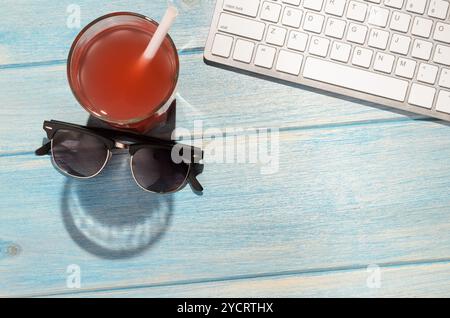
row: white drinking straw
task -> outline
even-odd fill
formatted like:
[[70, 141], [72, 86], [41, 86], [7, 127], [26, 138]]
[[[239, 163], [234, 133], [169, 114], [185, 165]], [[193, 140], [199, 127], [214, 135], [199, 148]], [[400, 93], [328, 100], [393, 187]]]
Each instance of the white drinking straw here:
[[165, 38], [170, 28], [178, 15], [178, 9], [174, 5], [170, 4], [160, 24], [145, 51], [143, 55], [145, 59], [149, 60], [153, 59], [159, 49]]

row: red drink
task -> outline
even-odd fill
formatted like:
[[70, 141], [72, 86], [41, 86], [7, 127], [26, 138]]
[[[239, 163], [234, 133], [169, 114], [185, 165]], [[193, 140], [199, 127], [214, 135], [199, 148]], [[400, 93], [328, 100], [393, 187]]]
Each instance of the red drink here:
[[173, 99], [179, 72], [179, 62], [176, 49], [171, 38], [167, 36], [155, 57], [149, 61], [143, 58], [143, 54], [159, 24], [143, 16], [132, 13], [115, 13], [107, 15], [96, 20], [89, 25], [78, 35], [72, 47], [68, 63], [68, 77], [71, 88], [81, 105], [94, 116], [115, 125], [127, 128], [133, 128], [142, 126], [143, 121], [153, 120], [167, 109]]

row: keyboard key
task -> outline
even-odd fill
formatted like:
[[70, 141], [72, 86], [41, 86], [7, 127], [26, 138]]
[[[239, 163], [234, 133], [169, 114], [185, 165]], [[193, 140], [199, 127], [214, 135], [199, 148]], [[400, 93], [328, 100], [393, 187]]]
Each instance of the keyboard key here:
[[443, 87], [448, 88], [450, 89], [450, 70], [445, 68], [443, 68], [441, 72], [439, 83], [439, 86]]
[[364, 70], [311, 57], [306, 59], [303, 75], [306, 78], [334, 85], [341, 87], [366, 93], [402, 102], [405, 100], [408, 87], [408, 82], [403, 80]]
[[269, 44], [271, 44], [279, 46], [283, 46], [285, 42], [285, 39], [287, 34], [287, 30], [283, 28], [271, 25], [270, 25], [267, 32], [266, 41]]
[[391, 19], [390, 28], [393, 30], [405, 33], [408, 32], [411, 21], [411, 15], [400, 12], [394, 12]]
[[433, 38], [438, 41], [444, 42], [450, 44], [450, 24], [442, 23], [443, 22], [438, 22], [436, 25], [434, 36]]
[[303, 11], [289, 7], [286, 7], [283, 14], [282, 23], [284, 25], [296, 28], [299, 28], [301, 24], [303, 13]]
[[435, 53], [433, 59], [434, 62], [445, 65], [450, 66], [450, 47], [442, 45], [437, 45], [435, 49]]
[[328, 53], [330, 42], [330, 40], [323, 38], [315, 36], [314, 35], [311, 39], [309, 50], [309, 53], [315, 55], [323, 57], [326, 57]]
[[304, 30], [316, 33], [321, 33], [322, 31], [323, 26], [324, 22], [324, 16], [317, 14], [309, 12], [306, 15], [305, 19], [304, 26], [303, 25]]
[[390, 51], [396, 53], [402, 54], [404, 55], [408, 54], [410, 46], [411, 41], [411, 37], [401, 36], [403, 35], [393, 34], [390, 47]]
[[447, 16], [449, 7], [449, 3], [448, 1], [438, 0], [432, 0], [430, 4], [428, 12], [428, 15], [435, 18], [442, 19], [444, 20]]
[[450, 114], [450, 92], [441, 90], [439, 93], [436, 105], [436, 110], [440, 112], [444, 112], [445, 113]]
[[281, 11], [281, 5], [265, 1], [263, 4], [261, 12], [261, 19], [263, 20], [277, 23], [279, 19]]
[[360, 22], [364, 22], [364, 21], [366, 17], [368, 7], [367, 4], [361, 2], [355, 1], [350, 1], [347, 12], [347, 18], [353, 20], [359, 21]]
[[386, 6], [398, 9], [401, 9], [403, 7], [404, 1], [405, 0], [385, 0], [384, 3]]
[[303, 57], [302, 55], [291, 52], [285, 51], [286, 50], [281, 50], [279, 54], [278, 60], [277, 62], [276, 69], [281, 72], [287, 73], [293, 75], [298, 76], [300, 73], [301, 66], [303, 61]]
[[233, 38], [231, 37], [220, 34], [216, 34], [211, 51], [213, 55], [219, 56], [227, 58], [230, 56], [231, 51], [233, 42]]
[[402, 77], [406, 78], [411, 79], [413, 78], [416, 66], [416, 61], [404, 58], [399, 58], [397, 62], [397, 66], [395, 72], [396, 75]]
[[232, 34], [256, 40], [261, 41], [263, 38], [265, 28], [265, 24], [263, 23], [244, 18], [238, 17], [230, 14], [222, 13], [219, 20], [218, 29], [223, 32]]
[[256, 55], [255, 58], [255, 65], [258, 66], [269, 69], [271, 69], [273, 65], [275, 57], [276, 51], [276, 49], [274, 48], [262, 45], [259, 45], [257, 49]]
[[395, 57], [392, 55], [387, 54], [380, 52], [379, 51], [376, 55], [374, 63], [374, 70], [379, 71], [385, 73], [391, 73], [394, 65]]
[[292, 31], [291, 30], [289, 37], [287, 47], [290, 49], [303, 52], [306, 48], [308, 40], [308, 34], [302, 32]]
[[414, 20], [412, 30], [412, 34], [418, 36], [426, 38], [430, 37], [433, 25], [433, 21], [432, 20], [419, 17], [416, 17]]
[[329, 18], [326, 25], [325, 32], [326, 35], [332, 37], [340, 39], [342, 39], [344, 35], [346, 26], [346, 21], [334, 18]]
[[224, 0], [223, 9], [226, 11], [232, 12], [244, 15], [251, 17], [256, 17], [259, 9], [260, 1], [258, 0]]
[[331, 53], [330, 55], [331, 59], [342, 62], [347, 63], [349, 60], [352, 46], [344, 43], [334, 42], [332, 46]]
[[432, 108], [436, 92], [435, 88], [430, 87], [415, 83], [413, 83], [411, 87], [410, 95], [408, 101], [409, 104], [430, 109]]
[[436, 78], [438, 73], [438, 67], [428, 64], [424, 63], [420, 63], [417, 78], [418, 81], [430, 84], [432, 85], [436, 82]]
[[375, 6], [371, 6], [369, 13], [369, 18], [368, 23], [372, 25], [383, 27], [383, 28], [386, 27], [389, 18], [390, 10]]
[[325, 12], [328, 14], [337, 16], [342, 17], [344, 13], [346, 2], [346, 0], [327, 0], [325, 6]]
[[419, 14], [423, 14], [425, 12], [425, 8], [427, 3], [427, 0], [408, 0], [407, 3], [406, 7], [407, 11]]
[[360, 25], [354, 23], [350, 23], [348, 31], [347, 34], [347, 39], [348, 41], [360, 44], [364, 44], [366, 37], [368, 29], [366, 26]]
[[303, 6], [304, 8], [313, 10], [317, 11], [321, 11], [323, 4], [323, 0], [304, 0], [303, 2]]
[[282, 2], [288, 4], [292, 5], [299, 6], [301, 0], [282, 0]]
[[234, 60], [240, 61], [246, 63], [250, 63], [253, 55], [255, 44], [251, 42], [239, 39], [238, 39], [235, 46], [233, 57]]
[[416, 39], [413, 45], [412, 54], [411, 52], [412, 57], [413, 57], [425, 60], [429, 60], [431, 56], [432, 48], [433, 50], [433, 45], [431, 42], [425, 41], [418, 39]]
[[388, 43], [390, 34], [389, 33], [389, 32], [378, 29], [372, 29], [370, 32], [368, 44], [371, 48], [372, 47], [384, 50], [387, 48]]
[[359, 66], [367, 68], [370, 66], [373, 54], [373, 51], [368, 49], [357, 47], [354, 51], [352, 62], [353, 65]]

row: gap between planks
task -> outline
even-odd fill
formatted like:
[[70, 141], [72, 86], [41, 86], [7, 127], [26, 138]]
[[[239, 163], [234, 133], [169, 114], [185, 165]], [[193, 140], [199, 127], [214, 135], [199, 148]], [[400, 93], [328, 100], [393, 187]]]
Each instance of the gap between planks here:
[[[20, 63], [4, 64], [0, 64], [0, 70], [13, 69], [31, 68], [38, 67], [52, 66], [59, 65], [63, 65], [67, 63], [67, 59], [58, 59], [56, 60], [40, 61]], [[192, 55], [203, 54], [204, 47], [194, 47], [192, 48], [186, 48], [177, 51], [180, 56], [187, 56]]]
[[[84, 294], [97, 293], [103, 293], [121, 291], [144, 289], [152, 288], [169, 287], [226, 282], [242, 281], [254, 279], [275, 278], [280, 278], [288, 276], [310, 276], [327, 275], [337, 273], [353, 272], [366, 269], [368, 264], [356, 264], [358, 265], [341, 266], [337, 267], [308, 269], [261, 273], [255, 274], [248, 274], [210, 278], [202, 278], [189, 280], [171, 281], [152, 284], [146, 284], [119, 286], [114, 286], [98, 288], [92, 288], [83, 290], [68, 292], [50, 292], [41, 294], [37, 293], [33, 294], [26, 294], [13, 297], [47, 297], [70, 296], [80, 296]], [[382, 269], [398, 269], [422, 266], [439, 265], [450, 265], [450, 258], [443, 258], [441, 259], [429, 259], [405, 261], [383, 263], [375, 264]]]
[[[355, 121], [335, 123], [302, 126], [294, 125], [279, 127], [260, 127], [256, 129], [247, 129], [244, 127], [240, 127], [236, 128], [236, 133], [228, 136], [225, 131], [220, 137], [223, 138], [246, 135], [251, 136], [257, 133], [255, 131], [266, 129], [272, 129], [277, 128], [281, 134], [286, 134], [291, 132], [295, 132], [313, 130], [323, 130], [341, 128], [363, 126], [382, 125], [391, 124], [393, 125], [401, 123], [408, 124], [419, 121], [428, 122], [434, 122], [438, 124], [448, 125], [444, 122], [435, 118], [428, 118], [426, 117], [413, 119], [405, 117], [406, 118], [397, 118], [370, 120]], [[8, 152], [0, 153], [0, 158], [9, 157], [16, 157], [34, 155], [34, 151], [20, 151], [16, 152]], [[192, 142], [198, 140], [203, 137], [197, 134], [194, 134], [190, 136], [181, 135], [175, 140], [181, 142], [186, 141], [186, 137], [191, 137]]]

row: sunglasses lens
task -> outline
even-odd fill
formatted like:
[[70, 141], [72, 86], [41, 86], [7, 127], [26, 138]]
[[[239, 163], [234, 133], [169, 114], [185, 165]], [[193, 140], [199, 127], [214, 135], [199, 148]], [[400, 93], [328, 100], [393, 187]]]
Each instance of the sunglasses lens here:
[[178, 164], [173, 162], [170, 149], [142, 148], [133, 155], [132, 166], [134, 176], [138, 184], [145, 189], [153, 192], [162, 193], [172, 192], [180, 188], [184, 183], [187, 177], [189, 170], [189, 165], [185, 163]]
[[55, 134], [52, 140], [52, 153], [55, 164], [63, 171], [72, 176], [85, 178], [94, 176], [96, 174], [102, 169], [108, 158], [108, 150], [101, 140], [90, 135], [75, 131], [65, 130], [58, 130]]

